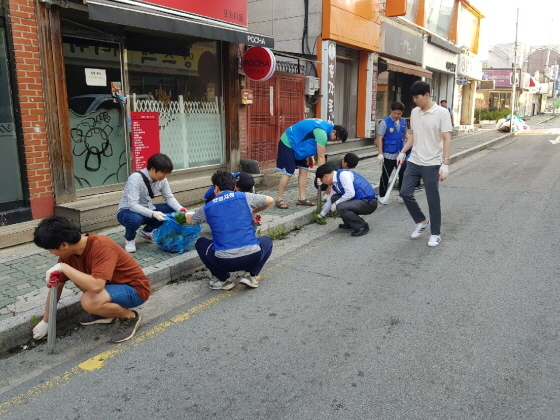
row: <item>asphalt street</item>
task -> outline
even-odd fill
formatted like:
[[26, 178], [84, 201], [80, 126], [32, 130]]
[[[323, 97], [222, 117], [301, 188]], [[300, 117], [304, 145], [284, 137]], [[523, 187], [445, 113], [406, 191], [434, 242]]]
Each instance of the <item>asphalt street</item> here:
[[[560, 134], [556, 120], [526, 134], [518, 135], [451, 165], [450, 178], [441, 184], [443, 221], [441, 246], [427, 247], [429, 233], [416, 240], [409, 239], [414, 226], [404, 206], [394, 201], [367, 217], [371, 231], [357, 239], [336, 228], [341, 219], [330, 219], [327, 226], [310, 225], [278, 242], [258, 289], [248, 291], [242, 285], [229, 292], [209, 291], [199, 280], [165, 286], [145, 307], [146, 314], [156, 313], [132, 341], [116, 346], [106, 342], [115, 325], [80, 328], [59, 340], [56, 355], [48, 356], [44, 345], [3, 359], [0, 364], [0, 418], [5, 419], [109, 419], [130, 417], [144, 419], [557, 419], [560, 402], [560, 376], [558, 222], [560, 203], [560, 145], [552, 143]], [[418, 196], [422, 207], [427, 210], [423, 193]]]

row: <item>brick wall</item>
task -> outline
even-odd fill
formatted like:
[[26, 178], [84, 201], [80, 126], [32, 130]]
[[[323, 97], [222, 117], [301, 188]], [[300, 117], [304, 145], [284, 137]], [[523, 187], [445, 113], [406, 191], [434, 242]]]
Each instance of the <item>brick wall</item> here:
[[45, 118], [37, 25], [35, 17], [35, 3], [31, 0], [9, 0], [9, 20], [11, 27], [15, 60], [15, 74], [19, 96], [19, 108], [21, 112], [21, 116], [25, 159], [29, 188], [32, 215], [34, 219], [45, 217], [54, 213], [54, 202], [47, 142]]

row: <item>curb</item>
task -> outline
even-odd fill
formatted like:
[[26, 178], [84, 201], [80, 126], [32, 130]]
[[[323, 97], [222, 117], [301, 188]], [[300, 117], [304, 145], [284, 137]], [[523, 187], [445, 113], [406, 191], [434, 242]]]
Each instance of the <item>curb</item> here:
[[[145, 273], [152, 283], [152, 294], [169, 283], [191, 274], [204, 266], [196, 252], [190, 251], [144, 269]], [[31, 320], [35, 317], [42, 318], [43, 312], [39, 309], [32, 309], [0, 322], [0, 355], [5, 354], [10, 350], [31, 340]], [[57, 314], [57, 332], [76, 325], [76, 317], [83, 313], [79, 296], [74, 295], [61, 298], [58, 305]], [[292, 230], [298, 225], [306, 225], [311, 223], [313, 208], [306, 208], [274, 222], [261, 226], [261, 231], [266, 235], [269, 230], [282, 226], [288, 231]]]

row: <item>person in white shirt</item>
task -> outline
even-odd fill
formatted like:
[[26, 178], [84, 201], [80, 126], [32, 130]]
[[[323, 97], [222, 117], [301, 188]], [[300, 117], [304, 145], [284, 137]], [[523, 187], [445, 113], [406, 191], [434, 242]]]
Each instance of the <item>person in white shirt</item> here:
[[321, 217], [325, 217], [329, 211], [334, 207], [336, 212], [341, 216], [343, 223], [338, 226], [342, 229], [353, 229], [351, 236], [355, 237], [366, 235], [369, 231], [369, 224], [359, 215], [368, 215], [374, 212], [377, 207], [377, 201], [375, 191], [369, 182], [361, 175], [353, 171], [346, 169], [341, 169], [336, 171], [330, 166], [325, 164], [318, 167], [316, 173], [316, 178], [322, 183], [332, 187], [332, 194], [328, 197], [324, 206], [320, 214]]
[[[440, 231], [441, 227], [441, 213], [439, 189], [439, 181], [444, 181], [448, 175], [448, 166], [450, 162], [451, 137], [452, 127], [449, 111], [433, 102], [430, 96], [430, 86], [427, 82], [417, 81], [411, 87], [409, 91], [417, 107], [412, 110], [410, 120], [410, 136], [396, 159], [398, 163], [404, 162], [408, 150], [413, 147], [404, 176], [403, 185], [401, 189], [401, 196], [412, 218], [417, 225], [411, 237], [417, 238], [430, 227], [431, 235], [428, 242], [428, 246], [438, 246], [441, 241]], [[414, 196], [414, 189], [420, 179], [423, 181], [429, 209], [430, 219], [426, 218]]]

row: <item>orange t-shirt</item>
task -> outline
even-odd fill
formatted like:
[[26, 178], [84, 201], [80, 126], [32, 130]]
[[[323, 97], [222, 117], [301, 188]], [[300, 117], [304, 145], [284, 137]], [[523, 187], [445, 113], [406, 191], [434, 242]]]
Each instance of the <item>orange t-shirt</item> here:
[[[80, 271], [96, 278], [106, 280], [108, 284], [126, 284], [134, 288], [137, 292], [140, 298], [146, 301], [149, 297], [151, 293], [151, 283], [139, 265], [134, 258], [109, 237], [90, 233], [86, 235], [88, 239], [84, 252], [80, 255], [76, 255], [66, 258], [59, 258], [59, 262], [63, 262]], [[63, 274], [62, 282], [68, 280], [68, 277]]]

